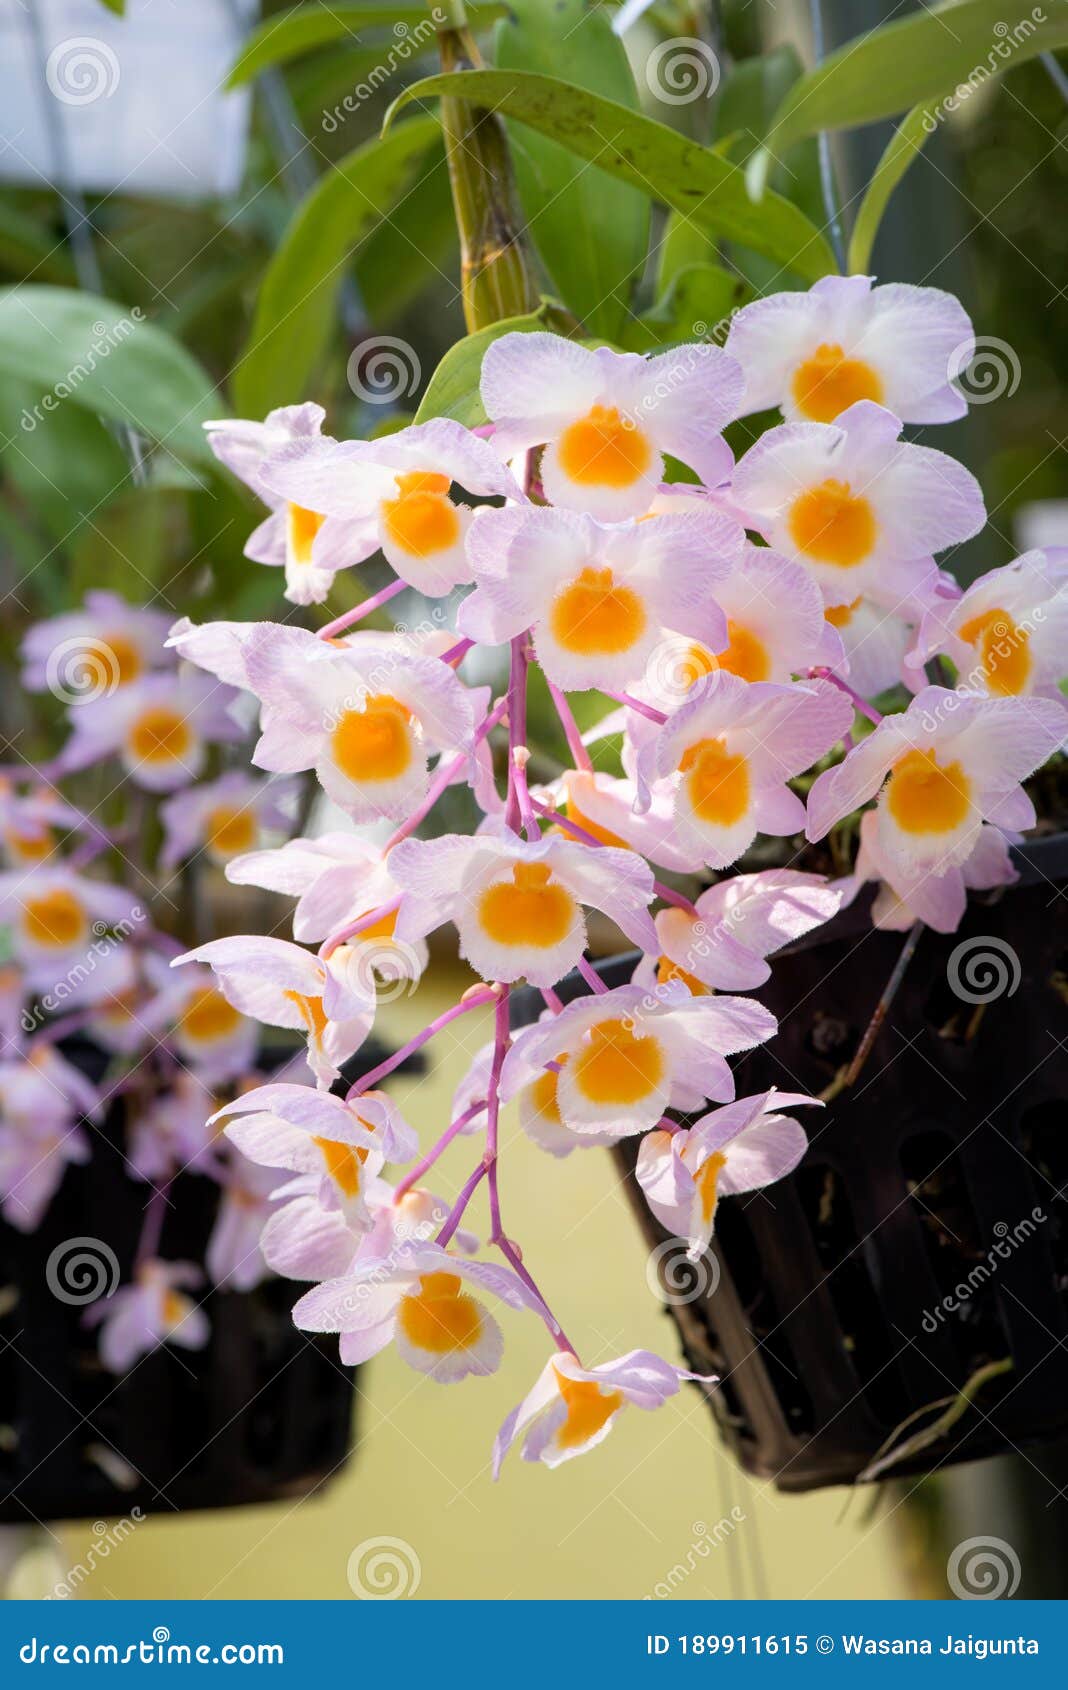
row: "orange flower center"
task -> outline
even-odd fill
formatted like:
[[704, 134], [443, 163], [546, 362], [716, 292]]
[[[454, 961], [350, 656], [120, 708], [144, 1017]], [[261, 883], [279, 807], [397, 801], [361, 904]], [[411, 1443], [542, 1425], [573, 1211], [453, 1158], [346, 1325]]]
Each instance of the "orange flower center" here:
[[412, 760], [412, 717], [405, 706], [389, 695], [377, 695], [368, 699], [363, 710], [346, 710], [333, 730], [331, 744], [334, 760], [342, 773], [355, 782], [384, 782], [398, 777], [407, 770]]
[[288, 552], [291, 560], [301, 566], [310, 564], [314, 541], [325, 520], [325, 516], [290, 502], [287, 507], [287, 530]]
[[139, 649], [126, 634], [109, 634], [88, 641], [84, 649], [84, 659], [93, 672], [106, 676], [109, 685], [114, 686], [126, 685], [139, 677], [144, 668], [143, 658]]
[[460, 536], [460, 516], [448, 497], [450, 482], [447, 475], [430, 472], [411, 472], [395, 476], [399, 495], [382, 506], [385, 530], [390, 540], [401, 550], [419, 560], [455, 546]]
[[695, 975], [666, 955], [661, 955], [658, 961], [657, 972], [658, 984], [665, 985], [675, 981], [680, 981], [687, 987], [693, 996], [711, 995], [711, 989]]
[[833, 343], [823, 343], [796, 369], [792, 381], [792, 394], [798, 409], [808, 419], [819, 422], [832, 422], [852, 404], [865, 399], [882, 402], [884, 391], [883, 381], [873, 367], [862, 360], [846, 357], [841, 346]]
[[571, 1448], [584, 1444], [598, 1433], [623, 1404], [623, 1394], [617, 1390], [606, 1390], [595, 1381], [580, 1381], [569, 1378], [554, 1366], [558, 1389], [567, 1407], [567, 1418], [555, 1436], [558, 1447]]
[[1008, 612], [1000, 608], [994, 608], [969, 620], [959, 630], [961, 639], [977, 648], [987, 686], [991, 692], [1003, 696], [1017, 696], [1024, 692], [1032, 669], [1029, 632], [1015, 624]]
[[79, 942], [86, 934], [87, 922], [85, 910], [73, 893], [63, 887], [27, 900], [24, 907], [23, 925], [26, 936], [34, 944], [61, 949], [67, 948]]
[[366, 1147], [355, 1147], [313, 1135], [313, 1142], [322, 1153], [328, 1173], [345, 1196], [351, 1198], [359, 1194], [361, 1169], [369, 1153]]
[[444, 1355], [472, 1348], [478, 1341], [483, 1329], [482, 1313], [476, 1301], [462, 1290], [460, 1277], [446, 1272], [433, 1272], [422, 1277], [418, 1291], [406, 1295], [401, 1301], [398, 1311], [398, 1325], [414, 1347], [435, 1355]]
[[766, 647], [761, 639], [749, 629], [731, 619], [728, 623], [728, 647], [714, 657], [714, 664], [746, 681], [757, 682], [767, 679], [771, 671], [771, 660]]
[[179, 1027], [182, 1033], [195, 1042], [210, 1042], [226, 1037], [236, 1029], [241, 1019], [239, 1012], [231, 1005], [218, 989], [212, 986], [205, 986], [197, 989], [192, 995], [179, 1021]]
[[596, 1104], [625, 1105], [636, 1103], [645, 1098], [659, 1086], [665, 1073], [664, 1049], [654, 1036], [636, 1034], [620, 1020], [607, 1020], [592, 1027], [574, 1066], [575, 1084], [585, 1097]]
[[834, 479], [827, 479], [801, 493], [792, 503], [787, 518], [788, 531], [797, 549], [813, 560], [843, 568], [855, 567], [870, 554], [876, 539], [876, 524], [871, 505], [865, 497], [852, 494], [850, 484]]
[[679, 768], [687, 778], [687, 790], [692, 811], [701, 821], [717, 826], [731, 826], [746, 814], [750, 800], [750, 782], [747, 760], [743, 755], [728, 753], [723, 739], [706, 739], [690, 747], [683, 757]]
[[553, 947], [562, 941], [571, 929], [576, 909], [575, 901], [566, 889], [553, 881], [550, 868], [542, 863], [518, 863], [513, 867], [511, 880], [493, 884], [483, 892], [479, 901], [478, 918], [483, 930], [496, 943], [509, 946], [524, 945], [541, 949]]
[[550, 625], [553, 636], [565, 650], [586, 655], [610, 655], [627, 651], [640, 639], [647, 626], [647, 617], [641, 598], [631, 589], [616, 582], [611, 569], [585, 567], [577, 578], [556, 595], [550, 610]]
[[712, 1154], [703, 1165], [695, 1177], [695, 1185], [700, 1200], [702, 1217], [706, 1224], [713, 1218], [718, 1202], [718, 1183], [720, 1174], [727, 1161], [725, 1153], [717, 1151]]
[[887, 803], [897, 825], [907, 833], [924, 835], [952, 833], [967, 817], [971, 808], [971, 785], [959, 762], [951, 762], [943, 767], [937, 762], [934, 752], [929, 750], [913, 750], [906, 753], [894, 766], [887, 789]]
[[653, 461], [653, 452], [647, 437], [632, 421], [624, 419], [617, 408], [595, 405], [587, 416], [570, 425], [561, 436], [557, 448], [560, 467], [569, 480], [580, 485], [621, 489], [630, 487], [649, 469]]
[[862, 602], [859, 596], [848, 604], [827, 608], [824, 613], [826, 622], [837, 628], [847, 627], [851, 622], [854, 614]]
[[256, 842], [257, 830], [255, 814], [251, 807], [241, 808], [221, 806], [210, 811], [206, 821], [206, 840], [208, 847], [220, 856], [230, 856], [249, 849]]
[[184, 718], [174, 708], [159, 706], [148, 709], [130, 728], [127, 740], [128, 752], [137, 762], [155, 764], [178, 761], [189, 752], [193, 743], [193, 736]]

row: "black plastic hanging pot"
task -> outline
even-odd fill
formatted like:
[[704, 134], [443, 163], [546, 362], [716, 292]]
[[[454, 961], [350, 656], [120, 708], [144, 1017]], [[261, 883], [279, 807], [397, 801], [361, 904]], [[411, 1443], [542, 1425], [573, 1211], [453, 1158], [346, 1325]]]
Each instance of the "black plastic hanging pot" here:
[[[765, 1191], [721, 1203], [711, 1254], [694, 1268], [652, 1215], [633, 1177], [634, 1140], [613, 1152], [657, 1264], [665, 1304], [692, 1370], [721, 1376], [708, 1398], [720, 1427], [745, 1469], [787, 1492], [919, 1472], [1052, 1439], [1068, 1430], [1068, 863], [1068, 835], [1029, 842], [1014, 854], [1022, 880], [999, 896], [973, 897], [958, 934], [943, 936], [926, 929], [859, 1078], [818, 1113], [804, 1112], [811, 1148], [794, 1174]], [[734, 1063], [739, 1096], [769, 1088], [821, 1094], [852, 1058], [901, 950], [904, 935], [872, 930], [866, 901], [778, 954], [760, 998], [780, 1019], [776, 1038]], [[610, 985], [629, 979], [636, 958], [622, 956], [600, 970]], [[541, 1001], [521, 993], [516, 1021], [534, 1020]], [[568, 999], [589, 989], [575, 976], [558, 989]], [[941, 1419], [950, 1422], [938, 1437], [919, 1443]]]
[[[352, 1441], [355, 1374], [338, 1363], [336, 1340], [299, 1332], [290, 1313], [304, 1286], [271, 1278], [249, 1292], [194, 1291], [210, 1320], [211, 1337], [202, 1351], [160, 1347], [119, 1379], [100, 1366], [97, 1333], [84, 1324], [88, 1298], [77, 1298], [76, 1243], [107, 1272], [107, 1258], [95, 1247], [104, 1242], [127, 1283], [143, 1222], [148, 1187], [131, 1179], [125, 1164], [123, 1106], [120, 1099], [93, 1133], [93, 1154], [87, 1165], [70, 1167], [39, 1229], [27, 1236], [0, 1221], [0, 1523], [13, 1523], [226, 1507], [308, 1496], [344, 1468]], [[183, 1174], [171, 1185], [160, 1250], [166, 1260], [202, 1263], [220, 1202], [220, 1189], [211, 1178]], [[103, 1063], [92, 1047], [71, 1045], [63, 1052], [95, 1078]], [[71, 1261], [62, 1295], [56, 1295], [59, 1258]], [[389, 1053], [367, 1044], [360, 1053], [363, 1066]]]

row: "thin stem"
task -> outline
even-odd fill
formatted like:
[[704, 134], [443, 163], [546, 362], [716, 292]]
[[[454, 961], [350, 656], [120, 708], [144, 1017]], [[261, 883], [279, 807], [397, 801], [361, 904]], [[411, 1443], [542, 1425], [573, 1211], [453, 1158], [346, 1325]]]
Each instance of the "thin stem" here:
[[916, 949], [924, 928], [923, 921], [916, 921], [911, 929], [901, 952], [873, 1013], [857, 1050], [844, 1075], [843, 1084], [847, 1088], [855, 1083], [867, 1060], [875, 1041], [904, 978], [907, 969]]
[[564, 1004], [558, 993], [552, 987], [540, 988], [540, 994], [546, 1006], [555, 1013], [559, 1013], [563, 1009]]
[[347, 612], [339, 616], [318, 630], [318, 638], [328, 640], [333, 638], [391, 600], [406, 588], [407, 582], [397, 579]]
[[448, 1146], [478, 1114], [486, 1109], [486, 1099], [478, 1099], [453, 1121], [432, 1147], [408, 1172], [396, 1187], [393, 1200], [396, 1205], [440, 1157]]
[[[398, 844], [415, 831], [443, 793], [459, 773], [467, 760], [468, 752], [461, 752], [447, 763], [441, 764], [435, 772], [424, 798], [410, 817], [396, 830], [383, 847], [384, 857]], [[508, 700], [503, 698], [487, 716], [476, 730], [472, 740], [476, 747], [502, 720], [508, 711]]]
[[575, 768], [588, 772], [592, 772], [593, 767], [590, 755], [582, 740], [581, 734], [564, 692], [546, 677], [547, 688], [561, 724]]
[[[827, 217], [829, 238], [840, 273], [846, 274], [847, 265], [844, 239], [828, 134], [821, 129], [817, 141], [821, 187]], [[814, 61], [817, 66], [824, 60], [825, 48], [821, 0], [810, 0], [810, 11]]]
[[517, 835], [524, 829], [529, 839], [537, 839], [540, 835], [527, 786], [526, 767], [528, 752], [526, 741], [526, 710], [528, 658], [527, 633], [512, 639], [509, 683], [507, 701], [509, 726], [508, 793], [505, 814], [505, 825]]
[[473, 639], [462, 638], [451, 647], [442, 655], [441, 660], [452, 667], [456, 667], [466, 654], [473, 648], [476, 643]]
[[474, 989], [456, 1004], [440, 1014], [403, 1046], [354, 1083], [346, 1095], [346, 1100], [350, 1101], [366, 1092], [391, 1073], [411, 1055], [452, 1022], [470, 1011], [488, 1006], [498, 998], [500, 989], [494, 985]]
[[881, 713], [866, 701], [855, 689], [826, 667], [817, 667], [809, 670], [809, 678], [818, 678], [826, 680], [849, 697], [857, 710], [877, 727], [884, 719]]
[[658, 725], [664, 725], [668, 720], [668, 716], [663, 712], [643, 702], [624, 692], [614, 692], [607, 689], [601, 689], [605, 694], [616, 702], [632, 710]]
[[[535, 799], [531, 799], [532, 807], [539, 816], [568, 831], [578, 840], [592, 848], [604, 848], [605, 843], [563, 813]], [[697, 914], [694, 902], [683, 894], [654, 878], [654, 890], [661, 899], [691, 914]]]
[[489, 1171], [489, 1164], [484, 1159], [475, 1169], [466, 1182], [436, 1238], [435, 1242], [443, 1248], [447, 1247], [457, 1229], [470, 1200], [478, 1186]]
[[146, 1210], [145, 1219], [135, 1255], [134, 1274], [148, 1262], [158, 1256], [171, 1182], [169, 1178], [163, 1186], [154, 1190]]
[[587, 957], [583, 955], [579, 960], [577, 966], [578, 971], [594, 993], [599, 994], [606, 994], [609, 989]]
[[324, 962], [328, 961], [340, 946], [357, 937], [360, 933], [386, 919], [398, 909], [402, 900], [402, 894], [398, 894], [395, 898], [366, 912], [326, 939], [319, 952], [320, 957]]

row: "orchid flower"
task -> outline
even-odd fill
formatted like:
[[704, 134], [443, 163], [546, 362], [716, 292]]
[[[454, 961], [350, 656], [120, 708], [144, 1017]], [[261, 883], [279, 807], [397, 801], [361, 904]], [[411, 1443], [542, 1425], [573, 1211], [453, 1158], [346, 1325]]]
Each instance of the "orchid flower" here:
[[585, 347], [548, 333], [506, 334], [489, 345], [482, 363], [481, 394], [486, 413], [495, 425], [494, 445], [505, 458], [541, 445], [540, 478], [549, 502], [612, 522], [645, 514], [664, 476], [664, 454], [671, 454], [692, 469], [706, 486], [716, 487], [731, 473], [732, 455], [720, 435], [724, 426], [741, 412], [744, 383], [738, 362], [718, 348], [699, 343], [650, 358]]
[[203, 850], [212, 863], [227, 864], [259, 843], [263, 832], [270, 830], [284, 831], [290, 826], [299, 791], [294, 779], [262, 780], [240, 770], [232, 770], [213, 780], [175, 794], [162, 805], [160, 812], [166, 838], [160, 855], [161, 867], [172, 868]]
[[36, 1044], [25, 1056], [0, 1062], [0, 1207], [7, 1222], [21, 1232], [33, 1232], [40, 1223], [70, 1164], [85, 1164], [90, 1158], [90, 1140], [79, 1123], [84, 1118], [99, 1119], [101, 1105], [97, 1092], [73, 1065], [48, 1045]]
[[740, 363], [745, 379], [745, 410], [748, 414], [779, 406], [787, 421], [833, 422], [858, 401], [873, 401], [888, 408], [908, 423], [952, 422], [966, 413], [967, 403], [951, 376], [967, 368], [974, 354], [974, 333], [966, 311], [952, 295], [939, 289], [902, 284], [875, 286], [868, 276], [826, 276], [805, 292], [776, 292], [745, 306], [733, 315], [724, 349]]
[[834, 423], [792, 423], [767, 431], [737, 464], [732, 480], [733, 497], [749, 512], [750, 522], [775, 550], [803, 564], [821, 587], [827, 606], [849, 604], [875, 582], [899, 593], [909, 591], [930, 568], [930, 555], [962, 543], [978, 532], [986, 519], [982, 495], [975, 478], [952, 458], [930, 448], [900, 442], [901, 422], [896, 415], [868, 399], [847, 408]]
[[398, 577], [428, 597], [442, 596], [472, 577], [464, 543], [472, 512], [450, 498], [453, 483], [476, 495], [522, 500], [521, 490], [495, 450], [452, 420], [441, 419], [404, 428], [375, 441], [343, 442], [303, 439], [274, 452], [263, 467], [262, 479], [275, 492], [327, 514], [317, 543], [326, 558], [343, 534], [349, 562], [362, 562], [380, 549]]
[[83, 1317], [86, 1326], [100, 1325], [100, 1358], [106, 1369], [119, 1376], [128, 1372], [138, 1360], [166, 1343], [190, 1350], [204, 1349], [210, 1339], [210, 1324], [205, 1313], [183, 1289], [201, 1284], [204, 1276], [195, 1263], [149, 1260], [137, 1270], [134, 1282], [88, 1306]]
[[689, 1259], [698, 1260], [712, 1239], [719, 1198], [758, 1190], [785, 1177], [799, 1164], [809, 1144], [804, 1130], [781, 1110], [818, 1104], [819, 1100], [805, 1095], [772, 1091], [736, 1100], [704, 1115], [690, 1127], [673, 1132], [655, 1131], [642, 1138], [634, 1171], [654, 1216], [675, 1236], [687, 1240]]
[[533, 1388], [502, 1424], [493, 1449], [493, 1474], [497, 1479], [505, 1456], [516, 1441], [524, 1437], [522, 1454], [525, 1461], [539, 1461], [552, 1468], [599, 1445], [608, 1436], [620, 1412], [629, 1405], [651, 1412], [677, 1393], [681, 1380], [712, 1384], [717, 1381], [676, 1367], [649, 1351], [635, 1350], [617, 1359], [585, 1370], [572, 1353], [557, 1353], [546, 1363]]

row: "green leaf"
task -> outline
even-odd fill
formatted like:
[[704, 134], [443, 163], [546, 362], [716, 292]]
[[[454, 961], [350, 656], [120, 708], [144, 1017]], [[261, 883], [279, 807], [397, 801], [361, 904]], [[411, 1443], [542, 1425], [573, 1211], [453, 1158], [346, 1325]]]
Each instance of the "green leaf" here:
[[432, 376], [417, 413], [416, 422], [422, 422], [439, 417], [453, 418], [471, 429], [487, 422], [479, 391], [482, 361], [485, 351], [492, 342], [506, 333], [552, 330], [555, 311], [550, 302], [545, 302], [539, 312], [504, 320], [477, 331], [454, 344], [445, 355]]
[[665, 294], [649, 311], [627, 325], [622, 344], [628, 350], [644, 352], [668, 345], [710, 339], [720, 346], [724, 343], [730, 314], [752, 298], [752, 290], [744, 279], [717, 265], [696, 264], [680, 271]]
[[117, 15], [123, 16], [125, 12], [125, 0], [101, 0], [101, 2], [108, 10]]
[[892, 193], [913, 160], [917, 157], [936, 126], [926, 105], [915, 106], [899, 125], [881, 157], [870, 181], [857, 215], [849, 245], [847, 269], [852, 273], [866, 273], [879, 226]]
[[[62, 404], [47, 412], [40, 408], [40, 386], [4, 372], [0, 375], [0, 398], [8, 425], [0, 460], [4, 474], [39, 521], [60, 545], [69, 540], [86, 517], [94, 521], [101, 507], [129, 481], [129, 466], [120, 448], [98, 416], [74, 404]], [[35, 594], [48, 577], [36, 576], [25, 583], [28, 594]], [[63, 561], [57, 550], [56, 562]]]
[[37, 280], [47, 282], [73, 283], [75, 279], [74, 265], [67, 248], [57, 240], [54, 233], [46, 229], [36, 220], [5, 201], [0, 206], [0, 264], [21, 278], [32, 274]]
[[[618, 340], [629, 314], [629, 298], [643, 268], [648, 250], [650, 207], [646, 194], [582, 161], [561, 144], [514, 120], [508, 127], [519, 192], [531, 236], [559, 297], [592, 334]], [[570, 82], [637, 112], [640, 104], [626, 52], [603, 9], [590, 9], [585, 0], [511, 0], [508, 17], [497, 26], [495, 41], [498, 69], [551, 73], [560, 65], [563, 43]]]
[[657, 259], [656, 292], [658, 298], [667, 293], [675, 277], [685, 269], [695, 265], [715, 263], [718, 255], [716, 244], [706, 231], [695, 225], [687, 215], [672, 211], [668, 216], [659, 242]]
[[69, 403], [130, 426], [175, 454], [206, 463], [214, 463], [201, 424], [219, 411], [214, 386], [208, 374], [176, 340], [143, 317], [136, 307], [130, 309], [93, 295], [58, 287], [25, 284], [0, 291], [0, 369], [35, 386], [36, 398], [19, 425], [26, 433], [62, 405]]
[[1037, 22], [1040, 7], [1010, 25], [1003, 20], [1014, 15], [1002, 0], [956, 0], [912, 14], [851, 40], [793, 86], [777, 115], [766, 141], [767, 154], [782, 156], [783, 147], [820, 131], [864, 125], [963, 87], [965, 99], [992, 76], [1041, 52], [1068, 45], [1068, 7], [1060, 0]]
[[[234, 88], [269, 68], [316, 47], [345, 38], [358, 38], [360, 30], [378, 27], [404, 28], [393, 42], [383, 42], [378, 61], [388, 70], [390, 50], [398, 61], [408, 59], [419, 49], [433, 45], [435, 34], [433, 20], [425, 5], [373, 3], [303, 4], [268, 18], [249, 36], [230, 73], [227, 85]], [[473, 28], [480, 29], [503, 15], [505, 5], [486, 3], [467, 6]], [[415, 39], [407, 46], [409, 35]]]
[[385, 124], [407, 103], [442, 95], [456, 95], [519, 119], [608, 172], [688, 216], [701, 227], [765, 254], [812, 281], [835, 269], [832, 251], [820, 231], [794, 205], [770, 192], [758, 207], [750, 198], [743, 173], [736, 166], [663, 125], [598, 96], [551, 77], [511, 71], [470, 71], [432, 76], [408, 88], [393, 102]]
[[447, 277], [454, 268], [458, 240], [451, 198], [443, 169], [443, 151], [433, 145], [424, 157], [420, 174], [388, 219], [380, 222], [361, 247], [354, 269], [369, 323], [382, 328], [395, 321], [430, 282]]
[[329, 344], [336, 323], [335, 296], [346, 266], [358, 247], [415, 179], [422, 156], [441, 133], [436, 118], [421, 116], [405, 124], [384, 140], [373, 139], [346, 156], [323, 177], [301, 203], [266, 273], [257, 301], [249, 343], [235, 374], [234, 391], [241, 414], [258, 417], [276, 405], [302, 400]]

